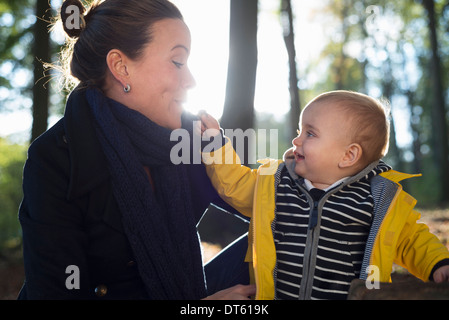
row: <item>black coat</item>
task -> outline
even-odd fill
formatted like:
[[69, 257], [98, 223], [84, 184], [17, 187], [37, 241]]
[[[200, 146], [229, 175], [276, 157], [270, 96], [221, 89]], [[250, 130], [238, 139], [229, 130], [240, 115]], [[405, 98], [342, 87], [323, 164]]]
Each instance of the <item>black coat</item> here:
[[[24, 197], [18, 214], [23, 231], [23, 243], [25, 274], [25, 282], [18, 299], [94, 299], [98, 298], [117, 299], [142, 299], [149, 298], [139, 275], [134, 256], [122, 226], [121, 215], [112, 192], [111, 179], [104, 154], [95, 133], [94, 120], [84, 94], [78, 94], [72, 98], [72, 106], [67, 106], [64, 117], [30, 146], [24, 170], [23, 185]], [[198, 221], [212, 200], [222, 205], [205, 172], [202, 164], [188, 166], [191, 180], [196, 214]]]

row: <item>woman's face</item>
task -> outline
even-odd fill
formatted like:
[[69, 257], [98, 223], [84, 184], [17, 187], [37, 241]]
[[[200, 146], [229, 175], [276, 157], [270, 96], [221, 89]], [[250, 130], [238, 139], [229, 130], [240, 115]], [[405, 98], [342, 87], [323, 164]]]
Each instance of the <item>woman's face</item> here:
[[152, 41], [144, 49], [142, 56], [137, 60], [128, 62], [127, 67], [131, 91], [126, 94], [127, 106], [138, 111], [160, 126], [172, 129], [181, 128], [181, 121], [182, 105], [186, 99], [188, 89], [194, 86], [195, 82], [187, 66], [191, 43], [191, 39], [189, 29], [181, 19], [165, 19], [152, 24]]

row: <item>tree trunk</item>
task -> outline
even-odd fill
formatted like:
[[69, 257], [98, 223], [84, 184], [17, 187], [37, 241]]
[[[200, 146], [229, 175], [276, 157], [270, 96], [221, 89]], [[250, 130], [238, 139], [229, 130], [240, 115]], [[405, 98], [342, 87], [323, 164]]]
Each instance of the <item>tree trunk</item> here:
[[50, 36], [47, 27], [49, 19], [50, 7], [48, 0], [36, 0], [36, 13], [37, 19], [34, 28], [34, 42], [33, 46], [34, 64], [34, 75], [33, 98], [33, 121], [31, 133], [31, 142], [35, 140], [41, 134], [46, 131], [48, 123], [49, 95], [49, 88], [45, 87], [44, 74], [44, 70], [42, 62], [50, 62]]
[[441, 73], [442, 64], [441, 64], [438, 50], [437, 27], [437, 22], [435, 16], [434, 0], [423, 0], [422, 2], [428, 16], [428, 26], [431, 43], [432, 56], [431, 61], [431, 78], [433, 90], [432, 94], [433, 98], [432, 110], [433, 138], [434, 143], [433, 148], [435, 159], [439, 173], [440, 189], [440, 202], [447, 202], [449, 199], [449, 168], [448, 155], [449, 157], [445, 101]]
[[[416, 105], [415, 90], [412, 88], [410, 88], [410, 81], [408, 75], [408, 73], [404, 73], [404, 82], [407, 84], [408, 88], [401, 93], [407, 97], [407, 102], [411, 117], [410, 125], [412, 137], [412, 150], [414, 157], [411, 168], [412, 172], [417, 173], [422, 171], [422, 163], [421, 140], [421, 131], [420, 127], [421, 115], [416, 114], [414, 107]], [[398, 43], [399, 47], [399, 52], [402, 56], [402, 63], [401, 68], [406, 71], [407, 57], [404, 47], [404, 41], [401, 41]]]
[[[396, 136], [395, 121], [394, 117], [391, 115], [390, 126], [390, 134], [389, 149], [388, 154], [393, 160], [395, 169], [399, 171], [405, 171], [404, 164], [402, 158], [402, 153], [400, 149], [397, 144]], [[391, 64], [391, 60], [389, 56], [383, 65], [382, 72], [384, 76], [381, 82], [383, 95], [387, 100], [391, 103], [392, 99], [394, 92], [394, 81], [392, 68]], [[406, 183], [406, 181], [401, 181], [403, 187]], [[393, 112], [393, 105], [391, 104], [391, 113]], [[384, 49], [387, 50], [386, 46]]]
[[421, 143], [420, 139], [421, 135], [419, 124], [412, 118], [417, 117], [421, 117], [420, 115], [416, 115], [414, 110], [415, 100], [415, 93], [411, 90], [407, 90], [405, 94], [407, 96], [410, 113], [412, 117], [411, 126], [412, 136], [413, 138], [412, 147], [414, 158], [412, 168], [412, 172], [422, 172], [422, 158], [423, 156], [421, 150]]
[[348, 24], [345, 18], [348, 16], [349, 5], [347, 1], [343, 0], [341, 3], [340, 13], [341, 25], [342, 40], [340, 44], [340, 51], [333, 64], [334, 72], [336, 78], [335, 81], [335, 90], [343, 90], [347, 89], [346, 85], [347, 73], [346, 59], [346, 55], [344, 51], [344, 47], [347, 40], [348, 40], [349, 34]]
[[[231, 0], [230, 21], [229, 58], [225, 103], [223, 114], [220, 122], [223, 129], [240, 129], [245, 130], [254, 127], [254, 100], [256, 79], [257, 63], [257, 28], [258, 0]], [[247, 163], [248, 155], [239, 154], [243, 162]], [[248, 143], [245, 143], [244, 150], [248, 150]]]
[[301, 111], [297, 72], [296, 63], [296, 54], [294, 38], [294, 28], [293, 26], [294, 22], [291, 3], [291, 0], [282, 0], [281, 9], [281, 13], [284, 17], [283, 21], [284, 39], [288, 55], [289, 63], [289, 82], [290, 102], [289, 121], [290, 125], [289, 132], [289, 138], [292, 139], [296, 136], [296, 130], [298, 127], [300, 112]]

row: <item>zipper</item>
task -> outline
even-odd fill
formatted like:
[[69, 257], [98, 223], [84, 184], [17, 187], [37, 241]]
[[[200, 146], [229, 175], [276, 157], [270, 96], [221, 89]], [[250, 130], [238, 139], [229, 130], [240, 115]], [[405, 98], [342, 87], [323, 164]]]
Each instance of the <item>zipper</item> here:
[[[401, 185], [380, 175], [376, 177], [381, 177], [392, 183], [391, 185], [384, 185], [383, 188], [386, 189], [393, 187], [396, 189], [394, 195], [391, 199], [389, 198], [384, 201], [380, 203], [377, 209], [373, 209], [373, 220], [370, 229], [365, 250], [364, 255], [362, 262], [361, 270], [359, 278], [363, 280], [367, 280], [367, 273], [366, 271], [369, 266], [373, 264], [373, 257], [372, 252], [374, 248], [374, 244], [377, 243], [382, 225], [388, 215], [391, 213], [390, 208], [396, 203], [400, 193], [403, 189]], [[388, 194], [385, 191], [384, 194]], [[376, 202], [376, 199], [373, 200]]]
[[302, 300], [310, 299], [314, 278], [314, 267], [310, 266], [312, 265], [311, 261], [312, 259], [313, 245], [315, 237], [315, 230], [309, 229], [310, 234], [308, 237], [308, 239], [310, 235], [310, 242], [312, 244], [307, 257], [304, 254], [303, 267], [303, 281], [301, 281], [300, 286], [299, 299]]
[[[273, 236], [273, 240], [274, 242], [275, 234], [275, 229], [277, 217], [277, 209], [276, 205], [277, 197], [277, 191], [281, 178], [281, 173], [283, 169], [284, 168], [280, 169], [278, 167], [278, 171], [275, 173], [274, 180], [275, 178], [274, 185], [274, 193], [275, 197], [274, 202], [274, 209], [275, 209], [273, 221], [272, 220], [271, 227]], [[277, 283], [277, 276], [278, 268], [277, 257], [277, 253], [276, 255], [276, 259], [274, 268], [273, 273], [273, 280], [274, 300], [278, 299], [277, 298], [277, 289], [276, 291]]]
[[[313, 199], [313, 206], [311, 209], [311, 215], [309, 220], [309, 224], [308, 233], [310, 232], [310, 237], [311, 249], [307, 258], [307, 266], [305, 262], [306, 258], [304, 255], [303, 266], [303, 278], [305, 274], [306, 275], [305, 287], [303, 299], [310, 299], [309, 291], [311, 295], [314, 278], [314, 269], [316, 268], [311, 266], [311, 261], [315, 247], [314, 249], [315, 230], [318, 220], [318, 205], [319, 201]], [[307, 239], [306, 242], [307, 244]]]
[[311, 264], [312, 255], [313, 249], [313, 245], [315, 238], [315, 230], [318, 223], [318, 209], [319, 201], [314, 200], [310, 194], [305, 188], [301, 186], [299, 180], [294, 180], [299, 188], [306, 196], [308, 200], [310, 207], [310, 213], [309, 224], [307, 233], [306, 238], [305, 249], [303, 257], [303, 266], [302, 279], [300, 283], [299, 295], [299, 299], [302, 300], [307, 299], [308, 292], [312, 290], [308, 288], [313, 284], [313, 276], [311, 276], [312, 269]]
[[[274, 243], [275, 233], [275, 229], [277, 217], [277, 206], [276, 208], [277, 194], [278, 186], [280, 183], [282, 171], [283, 171], [285, 167], [285, 163], [282, 164], [284, 165], [280, 165], [274, 176], [274, 193], [275, 197], [274, 202], [274, 211], [275, 209], [273, 221], [271, 223], [271, 229], [273, 236], [273, 241]], [[277, 254], [275, 254], [276, 259], [273, 272], [273, 282], [274, 300], [276, 300], [277, 295], [276, 291], [277, 281], [277, 275], [278, 267], [277, 258]]]
[[319, 201], [315, 200], [313, 202], [313, 206], [311, 210], [311, 215], [309, 221], [309, 225], [308, 229], [310, 230], [314, 229], [317, 225], [318, 215], [318, 205]]
[[[310, 299], [314, 280], [314, 272], [316, 265], [316, 256], [320, 231], [319, 225], [322, 224], [318, 222], [321, 215], [320, 211], [322, 210], [323, 205], [332, 194], [341, 187], [341, 184], [323, 194], [318, 200], [315, 200], [307, 190], [301, 186], [297, 179], [296, 183], [304, 194], [306, 194], [310, 207], [310, 214], [309, 223], [306, 241], [306, 247], [303, 260], [303, 276], [300, 285], [299, 299]], [[321, 209], [319, 208], [321, 203]]]
[[[253, 267], [254, 266], [255, 252], [254, 248], [257, 248], [256, 243], [257, 245], [256, 238], [256, 223], [255, 223], [257, 219], [254, 217], [251, 217], [252, 227], [252, 244], [253, 248], [252, 249], [251, 247], [252, 252], [251, 254], [252, 258], [251, 259], [251, 263], [254, 265], [252, 266], [254, 273], [254, 278], [256, 286], [256, 290], [255, 299], [258, 300], [260, 299], [260, 292], [262, 291], [260, 287], [261, 285], [261, 281], [259, 280], [258, 269]], [[258, 199], [256, 198], [258, 187], [259, 179], [256, 179], [255, 189], [254, 194], [254, 199]], [[253, 210], [253, 215], [255, 216], [256, 211], [254, 207]], [[257, 205], [257, 202], [253, 202]]]

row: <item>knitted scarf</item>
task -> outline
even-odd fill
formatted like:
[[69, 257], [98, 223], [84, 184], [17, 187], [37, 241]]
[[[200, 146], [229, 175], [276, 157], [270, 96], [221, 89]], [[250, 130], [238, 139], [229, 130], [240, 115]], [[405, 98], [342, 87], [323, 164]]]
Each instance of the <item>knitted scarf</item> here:
[[[104, 96], [98, 89], [86, 89], [86, 95], [96, 121], [96, 131], [106, 157], [111, 174], [113, 192], [122, 215], [123, 225], [136, 259], [140, 274], [151, 299], [200, 299], [206, 296], [205, 282], [199, 242], [194, 215], [186, 165], [174, 165], [170, 160], [170, 150], [176, 142], [170, 141], [171, 130], [158, 126], [140, 113]], [[150, 168], [153, 187], [144, 169], [144, 165]]]

